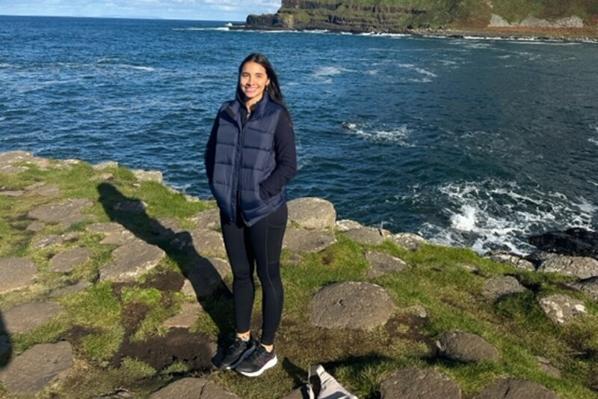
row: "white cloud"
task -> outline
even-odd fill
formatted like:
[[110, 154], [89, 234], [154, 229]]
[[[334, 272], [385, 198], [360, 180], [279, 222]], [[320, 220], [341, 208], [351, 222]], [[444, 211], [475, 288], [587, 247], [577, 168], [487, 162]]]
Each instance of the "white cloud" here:
[[190, 19], [243, 20], [249, 14], [274, 13], [280, 6], [281, 0], [138, 0], [0, 0], [0, 15], [54, 15], [77, 16], [111, 16]]

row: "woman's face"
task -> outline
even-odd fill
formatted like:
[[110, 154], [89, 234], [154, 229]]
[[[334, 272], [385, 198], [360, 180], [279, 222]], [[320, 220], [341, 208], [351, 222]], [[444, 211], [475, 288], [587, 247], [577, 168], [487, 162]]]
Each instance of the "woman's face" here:
[[240, 86], [248, 101], [253, 103], [259, 101], [262, 97], [265, 89], [270, 82], [265, 69], [262, 65], [251, 61], [244, 63], [240, 76]]

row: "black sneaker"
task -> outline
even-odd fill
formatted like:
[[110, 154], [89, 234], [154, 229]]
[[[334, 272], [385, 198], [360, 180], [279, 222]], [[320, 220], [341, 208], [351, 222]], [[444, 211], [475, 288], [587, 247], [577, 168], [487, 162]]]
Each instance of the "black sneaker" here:
[[274, 351], [268, 352], [261, 344], [257, 344], [257, 348], [254, 350], [236, 366], [235, 370], [244, 375], [250, 377], [256, 377], [260, 375], [268, 369], [274, 367], [277, 363], [277, 358]]
[[242, 340], [238, 337], [235, 337], [235, 340], [229, 345], [220, 357], [222, 359], [217, 362], [216, 366], [222, 369], [227, 369], [227, 370], [235, 368], [239, 362], [246, 358], [249, 354], [253, 352], [257, 345], [257, 341], [251, 338], [247, 341]]

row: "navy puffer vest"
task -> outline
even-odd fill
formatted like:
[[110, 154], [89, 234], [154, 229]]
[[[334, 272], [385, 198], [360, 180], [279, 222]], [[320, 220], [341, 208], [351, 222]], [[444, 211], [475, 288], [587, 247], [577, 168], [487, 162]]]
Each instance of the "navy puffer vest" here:
[[274, 135], [281, 113], [286, 111], [282, 106], [271, 100], [265, 91], [264, 97], [257, 105], [251, 116], [242, 127], [240, 110], [243, 105], [237, 100], [227, 102], [223, 104], [218, 113], [218, 128], [216, 139], [213, 179], [210, 187], [219, 207], [228, 220], [237, 223], [237, 205], [244, 223], [249, 226], [253, 225], [259, 220], [275, 210], [286, 202], [286, 194], [285, 189], [270, 198], [262, 198], [260, 194], [260, 185], [272, 172], [276, 166], [274, 146]]

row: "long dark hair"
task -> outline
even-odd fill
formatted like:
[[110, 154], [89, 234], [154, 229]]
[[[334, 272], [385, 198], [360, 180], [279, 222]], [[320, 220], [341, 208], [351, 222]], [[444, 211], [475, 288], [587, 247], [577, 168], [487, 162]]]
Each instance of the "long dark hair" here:
[[267, 91], [271, 100], [287, 108], [281, 91], [276, 73], [272, 65], [265, 55], [258, 53], [250, 53], [241, 63], [238, 70], [238, 74], [236, 94], [237, 98], [244, 100], [246, 98], [242, 90], [241, 91], [240, 78], [243, 67], [247, 62], [254, 62], [262, 66], [265, 70], [270, 82], [267, 87]]

